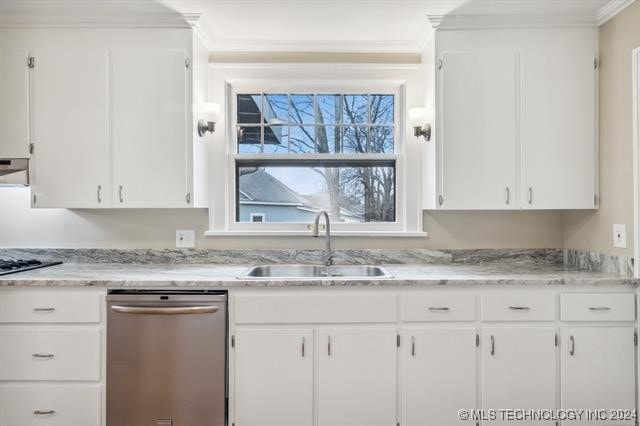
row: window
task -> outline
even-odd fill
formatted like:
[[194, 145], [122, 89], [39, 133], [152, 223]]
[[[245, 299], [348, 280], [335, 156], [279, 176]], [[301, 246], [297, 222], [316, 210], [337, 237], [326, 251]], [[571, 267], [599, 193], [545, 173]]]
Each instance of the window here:
[[319, 211], [326, 210], [334, 223], [393, 223], [397, 221], [396, 202], [396, 132], [396, 93], [359, 93], [355, 94], [317, 93], [238, 93], [236, 97], [236, 114], [237, 144], [234, 158], [235, 176], [235, 219], [237, 223], [251, 222], [310, 223]]
[[265, 214], [263, 213], [255, 213], [251, 212], [250, 215], [250, 222], [255, 223], [261, 223], [265, 221]]

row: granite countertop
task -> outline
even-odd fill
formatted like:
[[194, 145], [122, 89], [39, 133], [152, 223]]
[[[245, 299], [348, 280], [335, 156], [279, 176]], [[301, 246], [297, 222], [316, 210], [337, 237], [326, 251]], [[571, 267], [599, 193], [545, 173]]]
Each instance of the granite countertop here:
[[580, 271], [557, 264], [505, 262], [487, 262], [483, 263], [463, 264], [448, 263], [438, 264], [382, 265], [394, 278], [360, 279], [254, 279], [238, 278], [249, 269], [249, 265], [182, 264], [69, 263], [0, 277], [0, 287], [17, 286], [97, 286], [113, 288], [122, 287], [196, 287], [219, 288], [265, 287], [382, 286], [409, 286], [422, 287], [488, 285], [590, 285], [597, 286], [620, 285], [635, 287], [637, 280], [611, 274]]

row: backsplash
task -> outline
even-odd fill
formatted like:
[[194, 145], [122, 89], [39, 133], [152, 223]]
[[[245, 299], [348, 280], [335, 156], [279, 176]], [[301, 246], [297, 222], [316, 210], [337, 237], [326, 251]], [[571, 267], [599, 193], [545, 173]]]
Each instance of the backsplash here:
[[[18, 259], [23, 258], [33, 258], [41, 260], [57, 259], [72, 263], [126, 263], [149, 264], [175, 263], [190, 264], [248, 264], [291, 263], [312, 264], [321, 263], [323, 256], [323, 250], [229, 250], [205, 249], [0, 249], [0, 258]], [[363, 249], [359, 250], [335, 250], [333, 261], [337, 264], [429, 264], [497, 262], [542, 263], [563, 264], [563, 251], [558, 249], [502, 250], [485, 249], [479, 250], [440, 250], [418, 249], [396, 250], [374, 249]]]
[[632, 258], [610, 255], [592, 252], [578, 251], [580, 250], [564, 249], [564, 264], [568, 267], [577, 268], [575, 269], [593, 272], [599, 272], [617, 275], [625, 277], [633, 277], [634, 273], [634, 259]]

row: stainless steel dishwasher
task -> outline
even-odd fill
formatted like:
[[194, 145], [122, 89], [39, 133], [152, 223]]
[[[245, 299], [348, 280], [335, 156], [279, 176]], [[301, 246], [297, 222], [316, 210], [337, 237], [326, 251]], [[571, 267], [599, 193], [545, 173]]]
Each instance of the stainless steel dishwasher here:
[[111, 290], [107, 297], [107, 426], [224, 426], [226, 422], [227, 400], [226, 395], [227, 365], [227, 297], [225, 292], [203, 290], [181, 291]]

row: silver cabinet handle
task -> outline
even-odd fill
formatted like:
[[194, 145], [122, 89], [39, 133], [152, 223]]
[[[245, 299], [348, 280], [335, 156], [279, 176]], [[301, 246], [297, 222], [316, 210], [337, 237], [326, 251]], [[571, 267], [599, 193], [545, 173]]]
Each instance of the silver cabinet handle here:
[[39, 312], [50, 313], [55, 311], [55, 308], [51, 307], [43, 308], [35, 307], [37, 308], [33, 308], [33, 312]]
[[35, 415], [50, 415], [55, 414], [56, 411], [54, 410], [34, 410], [33, 413]]
[[610, 311], [611, 309], [610, 307], [606, 306], [593, 306], [588, 308], [590, 309], [588, 310], [593, 311]]
[[569, 354], [572, 356], [576, 355], [575, 354], [575, 339], [573, 335], [571, 335], [570, 338], [570, 342], [571, 344]]
[[54, 354], [44, 354], [36, 353], [31, 355], [33, 356], [31, 357], [35, 358], [39, 358], [50, 359], [54, 358]]
[[153, 307], [131, 306], [126, 306], [112, 305], [111, 310], [115, 312], [129, 314], [140, 314], [163, 315], [199, 314], [215, 313], [219, 310], [219, 306], [198, 306], [176, 307]]
[[331, 336], [328, 336], [327, 345], [327, 352], [328, 356], [331, 356], [332, 354]]
[[101, 192], [102, 188], [101, 185], [98, 185], [97, 188], [97, 199], [98, 203], [101, 203], [102, 201]]
[[124, 202], [123, 195], [123, 187], [121, 184], [119, 187], [119, 199], [120, 203], [122, 203]]
[[305, 354], [306, 338], [304, 337], [302, 337], [301, 352], [302, 358], [305, 358]]
[[491, 334], [490, 339], [491, 344], [490, 353], [492, 356], [495, 355], [495, 340], [493, 334], [492, 336]]
[[506, 204], [509, 205], [510, 203], [510, 188], [508, 187], [506, 187]]
[[415, 340], [415, 336], [412, 336], [411, 339], [411, 353], [412, 357], [415, 357], [416, 355], [416, 349]]
[[530, 307], [526, 306], [509, 306], [510, 311], [511, 310], [522, 311], [526, 311], [530, 310]]
[[445, 312], [450, 311], [450, 308], [448, 307], [428, 307], [428, 310], [434, 312]]
[[530, 204], [531, 205], [533, 201], [533, 188], [531, 187], [528, 188], [529, 195], [528, 204]]

